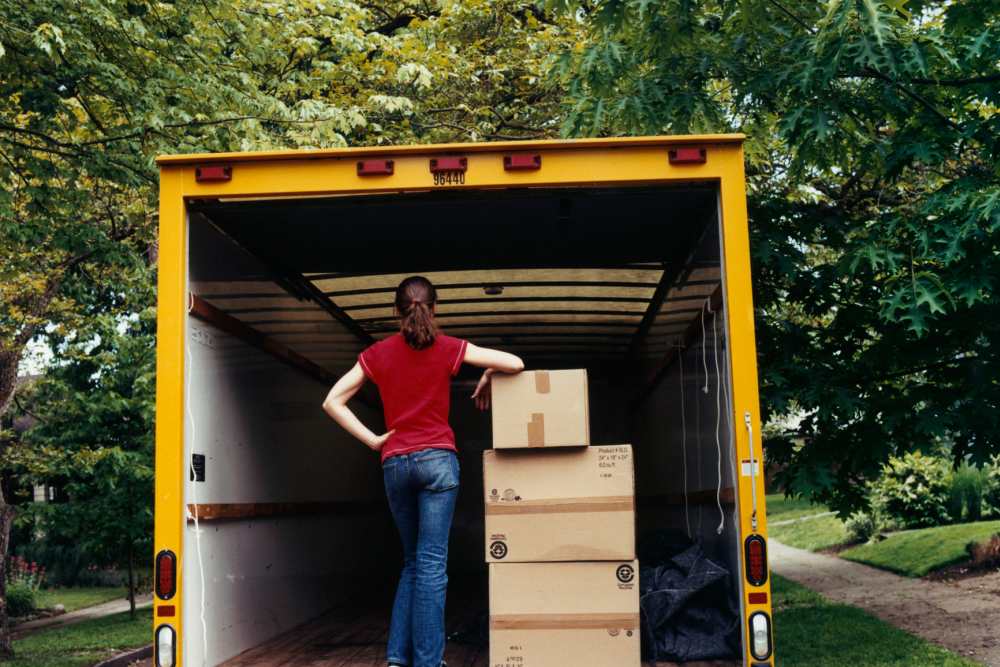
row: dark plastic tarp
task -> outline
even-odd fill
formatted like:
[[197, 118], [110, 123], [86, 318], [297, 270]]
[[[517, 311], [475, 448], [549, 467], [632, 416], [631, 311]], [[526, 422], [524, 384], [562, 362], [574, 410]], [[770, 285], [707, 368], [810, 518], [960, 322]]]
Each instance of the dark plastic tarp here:
[[684, 534], [672, 532], [659, 532], [645, 537], [640, 543], [640, 604], [642, 625], [643, 655], [645, 659], [682, 662], [695, 660], [734, 659], [739, 655], [740, 633], [738, 609], [734, 600], [729, 571], [705, 556], [700, 545], [692, 543]]

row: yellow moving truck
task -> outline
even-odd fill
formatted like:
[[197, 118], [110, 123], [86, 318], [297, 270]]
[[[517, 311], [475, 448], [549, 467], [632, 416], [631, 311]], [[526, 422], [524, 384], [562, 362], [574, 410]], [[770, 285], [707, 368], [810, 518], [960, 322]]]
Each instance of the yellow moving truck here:
[[[708, 135], [161, 156], [157, 391], [154, 645], [157, 665], [376, 664], [400, 555], [375, 455], [348, 437], [319, 410], [326, 391], [365, 346], [394, 332], [392, 293], [402, 276], [427, 275], [439, 287], [438, 322], [447, 333], [521, 355], [531, 369], [585, 368], [588, 372], [592, 444], [633, 443], [638, 531], [671, 530], [686, 534], [729, 571], [729, 602], [739, 613], [740, 665], [773, 664], [754, 327], [741, 135]], [[460, 449], [463, 486], [452, 534], [449, 609], [456, 614], [486, 607], [481, 456], [491, 445], [489, 416], [478, 413], [468, 399], [475, 375], [459, 375], [452, 399], [452, 419]], [[376, 391], [359, 394], [356, 410], [376, 429], [382, 420]]]

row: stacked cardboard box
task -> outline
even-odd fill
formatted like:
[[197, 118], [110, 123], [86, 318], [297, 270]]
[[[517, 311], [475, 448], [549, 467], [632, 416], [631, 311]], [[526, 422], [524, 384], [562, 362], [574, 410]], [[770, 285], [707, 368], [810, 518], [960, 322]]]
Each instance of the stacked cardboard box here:
[[486, 557], [490, 570], [490, 667], [548, 667], [567, 664], [577, 667], [639, 666], [640, 660], [638, 565], [635, 556], [634, 479], [631, 445], [590, 446], [586, 370], [524, 372], [513, 376], [493, 377], [493, 451], [484, 452]]

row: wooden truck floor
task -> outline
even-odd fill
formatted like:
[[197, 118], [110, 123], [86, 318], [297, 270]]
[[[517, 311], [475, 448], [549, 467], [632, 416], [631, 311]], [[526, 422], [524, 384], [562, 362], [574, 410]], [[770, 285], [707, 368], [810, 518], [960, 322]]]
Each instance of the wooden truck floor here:
[[[380, 596], [377, 600], [361, 607], [340, 608], [327, 613], [223, 663], [223, 667], [386, 667], [385, 646], [388, 629], [388, 613], [390, 600]], [[485, 644], [448, 641], [445, 657], [448, 667], [488, 667], [488, 649]], [[474, 595], [461, 596], [450, 586], [448, 605], [449, 629], [478, 618], [485, 612], [481, 598]], [[685, 662], [682, 667], [737, 667], [738, 663], [726, 661]], [[642, 667], [679, 667], [675, 662], [644, 662]]]

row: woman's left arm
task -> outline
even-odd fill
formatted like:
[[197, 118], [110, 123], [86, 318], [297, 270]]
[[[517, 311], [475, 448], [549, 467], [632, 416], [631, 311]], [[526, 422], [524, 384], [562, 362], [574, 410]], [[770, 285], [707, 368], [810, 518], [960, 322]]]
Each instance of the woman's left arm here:
[[364, 384], [366, 377], [359, 363], [355, 363], [351, 370], [339, 379], [330, 391], [322, 405], [325, 412], [350, 434], [375, 451], [379, 451], [393, 431], [381, 435], [376, 435], [366, 426], [359, 419], [347, 405], [348, 401], [355, 396]]

